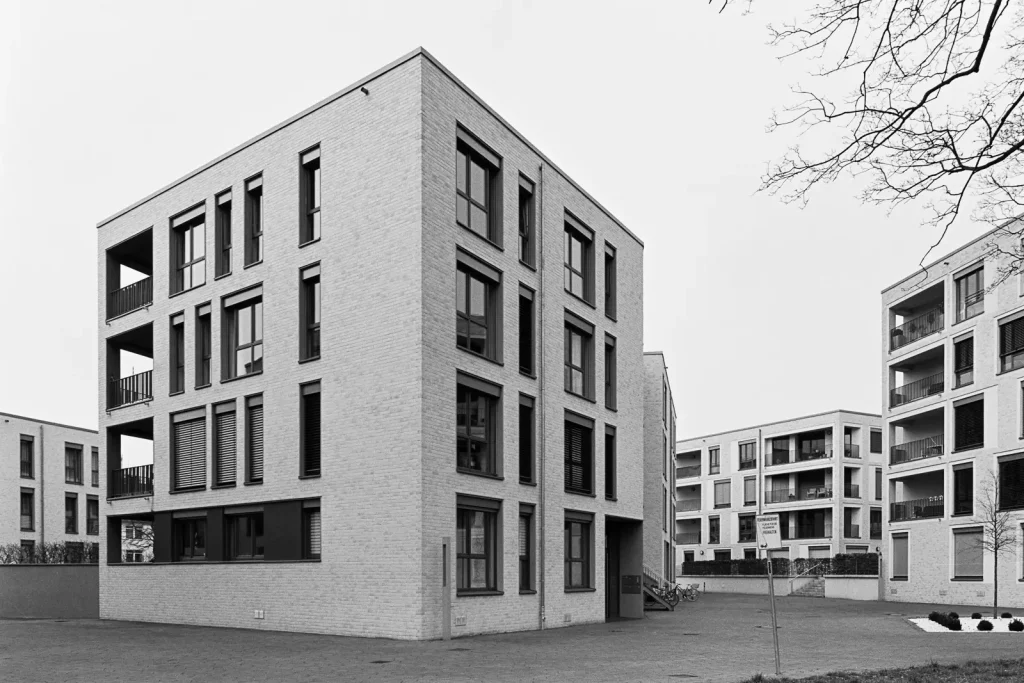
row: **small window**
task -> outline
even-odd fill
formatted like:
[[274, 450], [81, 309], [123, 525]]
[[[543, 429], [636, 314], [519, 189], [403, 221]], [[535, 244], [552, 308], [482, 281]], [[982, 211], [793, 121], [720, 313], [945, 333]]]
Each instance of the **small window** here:
[[231, 206], [231, 191], [228, 190], [216, 196], [215, 230], [216, 252], [215, 277], [219, 277], [230, 274], [232, 269], [232, 257]]
[[97, 496], [87, 496], [87, 535], [99, 535], [99, 501]]
[[966, 386], [973, 383], [974, 352], [973, 337], [969, 337], [955, 343], [954, 348], [954, 364], [956, 387]]
[[458, 496], [457, 507], [457, 593], [489, 592], [498, 591], [497, 579], [499, 558], [497, 539], [500, 503], [495, 501]]
[[738, 515], [739, 527], [739, 542], [743, 543], [756, 541], [755, 519], [755, 515], [750, 514]]
[[714, 560], [718, 562], [727, 562], [731, 561], [731, 550], [727, 549], [723, 549], [719, 550], [714, 550]]
[[518, 543], [519, 551], [519, 588], [522, 593], [534, 590], [533, 551], [533, 520], [532, 509], [520, 506]]
[[481, 270], [474, 269], [471, 264], [475, 259], [460, 254], [456, 275], [456, 296], [457, 312], [456, 316], [457, 346], [471, 352], [493, 360], [499, 360], [499, 321], [500, 275], [492, 269], [481, 264]]
[[69, 493], [65, 495], [65, 534], [78, 534], [78, 521], [77, 494]]
[[22, 488], [20, 492], [20, 529], [23, 531], [34, 531], [34, 490]]
[[592, 587], [591, 571], [592, 567], [592, 517], [576, 513], [570, 516], [567, 512], [565, 523], [565, 589], [584, 589]]
[[176, 313], [170, 317], [170, 337], [169, 341], [170, 365], [169, 390], [170, 394], [176, 394], [184, 391], [185, 375], [185, 342], [184, 313]]
[[593, 255], [592, 232], [577, 221], [571, 219], [567, 216], [564, 235], [564, 248], [565, 290], [588, 303], [593, 303]]
[[973, 514], [974, 497], [973, 482], [973, 468], [970, 464], [965, 466], [955, 466], [953, 474], [954, 480], [954, 504], [953, 515], [969, 515]]
[[984, 400], [976, 400], [968, 403], [954, 406], [954, 446], [957, 451], [967, 450], [982, 447], [984, 443]]
[[1010, 510], [1024, 508], [1024, 459], [1017, 458], [999, 461], [999, 479], [998, 502], [999, 510]]
[[714, 508], [723, 508], [731, 506], [731, 500], [730, 481], [719, 481], [714, 483]]
[[251, 484], [262, 483], [264, 471], [264, 458], [263, 399], [262, 394], [246, 398], [246, 483]]
[[742, 470], [756, 468], [756, 442], [745, 443], [739, 444], [739, 469]]
[[757, 550], [753, 548], [744, 548], [744, 560], [750, 560], [757, 559]]
[[975, 580], [979, 581], [983, 579], [983, 529], [979, 527], [967, 529], [953, 529], [954, 558], [954, 579], [965, 580]]
[[615, 410], [617, 406], [617, 373], [616, 350], [616, 339], [610, 335], [606, 334], [605, 339], [604, 361], [605, 383], [605, 404], [607, 408]]
[[875, 500], [882, 500], [883, 494], [883, 473], [882, 468], [874, 468], [875, 480]]
[[205, 284], [205, 207], [199, 206], [171, 220], [172, 235], [172, 273], [170, 293], [175, 294]]
[[[195, 343], [196, 365], [196, 389], [210, 385], [212, 380], [212, 339], [211, 316], [211, 305], [207, 303], [196, 308], [196, 339]], [[180, 369], [184, 374], [184, 367]]]
[[214, 406], [214, 480], [216, 486], [230, 486], [236, 484], [237, 458], [237, 424], [234, 400]]
[[303, 244], [320, 239], [321, 233], [321, 217], [320, 213], [321, 197], [321, 178], [320, 149], [318, 147], [300, 155], [300, 181], [302, 197], [301, 202], [301, 228], [300, 243]]
[[580, 418], [568, 413], [564, 425], [564, 466], [565, 488], [566, 492], [588, 495], [593, 494], [593, 422], [585, 418]]
[[263, 372], [263, 317], [262, 287], [224, 298], [224, 327], [223, 361], [224, 379], [230, 379]]
[[1001, 371], [1005, 372], [1024, 367], [1024, 316], [1000, 325], [1000, 349]]
[[201, 488], [206, 486], [206, 421], [204, 408], [199, 408], [172, 416], [173, 490], [180, 490]]
[[500, 159], [471, 135], [460, 128], [457, 132], [456, 165], [456, 216], [458, 224], [497, 245], [501, 245], [500, 217], [501, 189]]
[[593, 394], [593, 326], [566, 312], [564, 352], [565, 360], [565, 390], [580, 397], [592, 400]]
[[263, 559], [265, 550], [264, 537], [264, 519], [262, 511], [253, 513], [225, 516], [225, 527], [228, 557], [229, 560], [248, 560]]
[[198, 518], [176, 519], [173, 523], [173, 536], [175, 547], [174, 558], [178, 561], [194, 561], [206, 559], [206, 518], [196, 517]]
[[246, 234], [245, 255], [245, 265], [250, 266], [263, 260], [263, 206], [262, 175], [246, 181], [245, 210], [245, 230]]
[[457, 389], [457, 419], [456, 423], [457, 441], [457, 469], [465, 472], [497, 476], [497, 423], [499, 412], [500, 388], [472, 377], [459, 375]]
[[300, 316], [300, 360], [310, 360], [320, 357], [321, 324], [321, 292], [320, 265], [314, 265], [303, 269], [300, 273], [301, 287]]
[[617, 314], [617, 281], [616, 258], [616, 249], [611, 245], [606, 242], [605, 247], [604, 279], [605, 291], [605, 315], [615, 321]]
[[301, 386], [301, 405], [300, 409], [301, 437], [301, 461], [300, 470], [301, 476], [308, 477], [321, 476], [321, 389], [319, 381]]
[[20, 547], [22, 555], [21, 563], [35, 563], [35, 542], [31, 540], [22, 540], [20, 543]]
[[535, 435], [534, 399], [520, 393], [519, 410], [519, 477], [521, 483], [534, 483]]
[[96, 447], [91, 447], [91, 483], [93, 487], [99, 487], [100, 484], [99, 479], [99, 449]]
[[872, 429], [870, 433], [870, 452], [879, 454], [882, 453], [882, 435], [881, 431]]
[[746, 477], [744, 480], [744, 506], [751, 506], [756, 505], [756, 477]]
[[312, 503], [308, 506], [304, 506], [303, 511], [303, 559], [308, 559], [317, 560], [321, 559], [322, 535], [321, 510], [317, 500], [314, 507]]
[[20, 477], [30, 479], [34, 478], [34, 440], [32, 436], [21, 435], [20, 440]]
[[709, 544], [716, 544], [720, 543], [720, 517], [709, 517], [708, 524], [709, 522]]
[[83, 451], [82, 446], [65, 444], [65, 482], [71, 484], [83, 484]]
[[519, 177], [519, 260], [532, 268], [535, 264], [534, 191], [534, 184], [522, 176]]
[[905, 580], [909, 577], [908, 568], [909, 561], [908, 544], [908, 534], [892, 534], [892, 578]]
[[713, 447], [709, 449], [709, 474], [716, 474], [720, 473], [720, 447]]
[[978, 269], [955, 280], [956, 289], [957, 323], [984, 313], [984, 298], [983, 267]]
[[617, 469], [616, 434], [615, 426], [606, 425], [605, 429], [606, 433], [605, 438], [605, 498], [611, 500], [617, 499]]
[[535, 376], [535, 323], [534, 292], [520, 284], [519, 295], [519, 356], [520, 372], [530, 376]]

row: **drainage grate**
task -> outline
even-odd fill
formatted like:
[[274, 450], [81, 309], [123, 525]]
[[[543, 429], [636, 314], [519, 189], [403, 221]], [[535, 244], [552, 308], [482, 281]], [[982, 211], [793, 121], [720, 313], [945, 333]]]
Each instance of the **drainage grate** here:
[[696, 675], [688, 674], [671, 674], [667, 677], [674, 678], [697, 678], [697, 676]]
[[369, 663], [374, 664], [383, 664], [390, 663], [394, 660], [373, 660]]
[[471, 651], [471, 648], [467, 648], [458, 647], [454, 648], [451, 648], [448, 650], [454, 652]]
[[697, 636], [702, 635], [699, 633], [683, 633], [678, 635], [685, 636]]

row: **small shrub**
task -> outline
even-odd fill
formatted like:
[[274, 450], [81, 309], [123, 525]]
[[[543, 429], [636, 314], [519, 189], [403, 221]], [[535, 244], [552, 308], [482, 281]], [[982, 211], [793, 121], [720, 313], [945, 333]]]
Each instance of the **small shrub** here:
[[987, 620], [983, 619], [977, 625], [977, 631], [993, 631], [993, 624]]
[[934, 622], [942, 624], [945, 619], [943, 614], [937, 611], [933, 611], [928, 615], [928, 619]]
[[1000, 618], [1008, 619], [1013, 618], [1013, 617], [1012, 613], [1008, 612], [1003, 612], [1000, 616], [1002, 617]]
[[948, 613], [948, 617], [951, 619], [959, 619], [959, 615], [956, 611], [952, 611]]
[[976, 612], [975, 612], [971, 614], [971, 618], [974, 619], [982, 619], [983, 614]]
[[962, 625], [959, 618], [955, 618], [948, 621], [946, 625], [950, 631], [962, 631]]
[[1024, 623], [1018, 619], [1013, 619], [1015, 620], [1011, 621], [1008, 627], [1010, 631], [1019, 632], [1024, 632]]

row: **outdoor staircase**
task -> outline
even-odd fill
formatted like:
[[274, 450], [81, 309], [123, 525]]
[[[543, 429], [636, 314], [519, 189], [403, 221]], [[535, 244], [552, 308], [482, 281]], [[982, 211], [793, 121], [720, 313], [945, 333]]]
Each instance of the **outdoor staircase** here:
[[666, 583], [660, 574], [647, 565], [643, 565], [643, 580], [644, 610], [661, 610], [674, 611], [674, 607], [670, 605], [652, 590], [652, 588], [665, 586]]
[[821, 577], [809, 577], [799, 588], [795, 588], [789, 595], [799, 597], [814, 597], [825, 598], [825, 580]]

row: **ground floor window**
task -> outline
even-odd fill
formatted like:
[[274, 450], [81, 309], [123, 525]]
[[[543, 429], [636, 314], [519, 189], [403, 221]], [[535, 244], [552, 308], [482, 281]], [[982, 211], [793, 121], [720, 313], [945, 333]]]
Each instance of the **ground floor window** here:
[[174, 558], [179, 561], [206, 560], [206, 518], [198, 518], [180, 519], [174, 520], [173, 530], [174, 544]]
[[731, 561], [731, 550], [726, 549], [714, 550], [714, 559], [717, 561]]
[[983, 549], [982, 545], [983, 531], [980, 527], [963, 529], [953, 529], [954, 563], [953, 571], [954, 579], [965, 580], [983, 580]]
[[500, 509], [500, 501], [459, 495], [457, 505], [457, 593], [489, 592], [498, 590], [497, 576], [498, 560], [498, 513]]
[[592, 588], [591, 572], [592, 560], [592, 516], [581, 513], [566, 512], [564, 533], [565, 555], [565, 588], [570, 589], [579, 589]]
[[908, 554], [909, 546], [909, 541], [908, 534], [904, 533], [902, 534], [893, 534], [892, 539], [892, 554], [893, 558], [892, 565], [892, 579], [908, 579], [908, 564], [909, 558]]
[[530, 591], [534, 590], [533, 577], [533, 547], [532, 508], [521, 505], [519, 519], [519, 535], [518, 539], [519, 553], [519, 585], [520, 591]]
[[228, 555], [227, 559], [232, 560], [260, 559], [264, 558], [264, 521], [262, 512], [254, 512], [246, 514], [234, 515], [226, 518], [226, 534]]
[[303, 533], [304, 541], [304, 546], [303, 559], [321, 559], [321, 511], [319, 505], [319, 501], [316, 501], [316, 507], [306, 507], [303, 511], [304, 529]]
[[133, 550], [129, 550], [124, 552], [124, 562], [129, 563], [143, 563], [143, 554], [141, 551]]
[[757, 553], [756, 549], [752, 548], [745, 548], [744, 551], [744, 559], [750, 560], [751, 559], [757, 559]]

